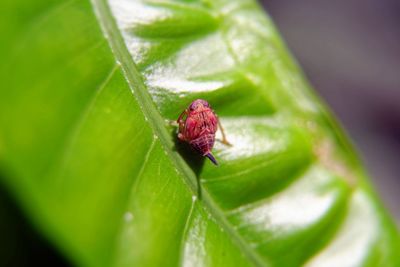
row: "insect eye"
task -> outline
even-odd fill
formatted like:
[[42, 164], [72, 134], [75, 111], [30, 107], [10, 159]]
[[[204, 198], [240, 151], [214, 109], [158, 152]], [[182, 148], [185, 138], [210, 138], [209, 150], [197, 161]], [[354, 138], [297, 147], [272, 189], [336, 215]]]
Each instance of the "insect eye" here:
[[190, 110], [192, 111], [196, 109], [197, 105], [197, 103], [192, 103], [189, 107]]

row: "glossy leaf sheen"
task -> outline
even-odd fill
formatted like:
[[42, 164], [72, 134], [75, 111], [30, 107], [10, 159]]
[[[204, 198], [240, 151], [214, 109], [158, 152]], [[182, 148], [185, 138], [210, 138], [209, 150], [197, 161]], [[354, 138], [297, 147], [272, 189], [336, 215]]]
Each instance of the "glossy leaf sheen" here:
[[[10, 188], [37, 226], [77, 264], [91, 266], [398, 266], [399, 237], [396, 229], [374, 196], [351, 148], [326, 110], [312, 94], [297, 67], [287, 52], [271, 22], [252, 0], [181, 1], [95, 0], [91, 1], [7, 0], [0, 3], [0, 8], [7, 11], [0, 18], [1, 40], [0, 162], [5, 184]], [[220, 117], [232, 147], [216, 144], [215, 155], [221, 166], [216, 167], [176, 141], [176, 129], [168, 125], [195, 98], [207, 99]]]

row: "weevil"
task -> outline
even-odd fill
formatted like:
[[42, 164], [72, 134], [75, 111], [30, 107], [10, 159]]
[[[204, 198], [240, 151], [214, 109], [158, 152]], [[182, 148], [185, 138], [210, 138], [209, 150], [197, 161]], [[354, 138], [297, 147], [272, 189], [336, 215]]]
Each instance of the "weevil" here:
[[192, 102], [187, 109], [184, 110], [180, 115], [177, 120], [179, 127], [178, 138], [182, 141], [189, 143], [191, 147], [204, 156], [207, 157], [216, 165], [218, 164], [211, 151], [214, 145], [216, 132], [219, 125], [222, 135], [222, 144], [230, 145], [226, 138], [225, 133], [219, 120], [218, 117], [211, 108], [208, 102], [202, 99], [197, 99]]

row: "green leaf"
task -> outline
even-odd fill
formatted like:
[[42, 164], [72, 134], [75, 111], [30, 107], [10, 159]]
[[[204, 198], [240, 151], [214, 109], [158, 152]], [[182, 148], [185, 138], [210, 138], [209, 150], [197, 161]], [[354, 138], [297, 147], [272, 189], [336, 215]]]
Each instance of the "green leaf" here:
[[[3, 184], [11, 191], [34, 224], [77, 265], [94, 266], [399, 266], [400, 239], [394, 224], [377, 199], [350, 145], [327, 110], [311, 92], [300, 71], [287, 52], [273, 25], [256, 3], [250, 0], [182, 1], [96, 0], [37, 1], [5, 0], [0, 2], [0, 9], [5, 10], [0, 17], [0, 76], [0, 167]], [[214, 151], [220, 166], [216, 167], [176, 140], [176, 129], [165, 120], [175, 120], [191, 101], [197, 98], [207, 99], [220, 117], [232, 147], [216, 144]]]

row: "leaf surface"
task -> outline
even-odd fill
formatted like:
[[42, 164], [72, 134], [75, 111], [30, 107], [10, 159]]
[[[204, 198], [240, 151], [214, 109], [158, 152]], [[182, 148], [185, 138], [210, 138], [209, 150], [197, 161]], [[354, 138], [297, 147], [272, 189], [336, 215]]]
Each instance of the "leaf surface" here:
[[[397, 230], [373, 193], [351, 147], [326, 109], [312, 93], [298, 68], [287, 52], [271, 22], [254, 1], [247, 0], [185, 1], [92, 0], [88, 1], [7, 1], [0, 3], [8, 12], [0, 18], [3, 39], [1, 43], [0, 164], [4, 184], [12, 191], [35, 224], [77, 264], [87, 266], [396, 266], [400, 264], [396, 254], [400, 247]], [[192, 100], [197, 98], [207, 98], [220, 118], [232, 147], [216, 144], [214, 151], [220, 166], [216, 167], [176, 140], [176, 129], [166, 122], [176, 119]]]

